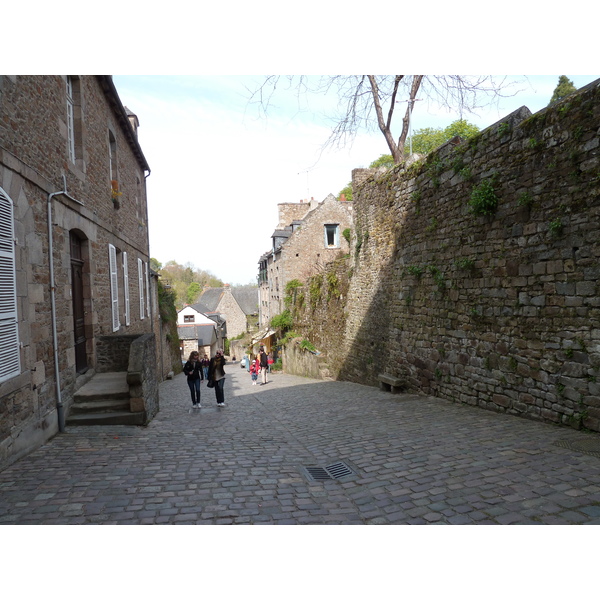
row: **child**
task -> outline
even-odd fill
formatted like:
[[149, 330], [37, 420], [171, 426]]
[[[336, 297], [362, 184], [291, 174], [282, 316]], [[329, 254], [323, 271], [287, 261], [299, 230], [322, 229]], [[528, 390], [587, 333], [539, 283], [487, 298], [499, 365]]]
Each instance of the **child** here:
[[257, 357], [252, 362], [250, 368], [251, 377], [252, 381], [252, 385], [257, 385], [257, 382], [258, 374], [260, 370], [260, 363]]

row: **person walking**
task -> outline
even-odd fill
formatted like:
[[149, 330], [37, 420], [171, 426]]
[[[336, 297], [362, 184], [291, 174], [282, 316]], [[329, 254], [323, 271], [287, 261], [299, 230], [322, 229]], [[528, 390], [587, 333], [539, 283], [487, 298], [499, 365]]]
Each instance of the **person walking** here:
[[274, 359], [272, 353], [269, 353], [268, 356], [268, 372], [270, 375], [272, 368], [273, 363], [274, 365]]
[[251, 377], [252, 381], [252, 385], [257, 385], [258, 374], [260, 370], [260, 363], [257, 357], [255, 357], [252, 361], [250, 368]]
[[200, 398], [200, 385], [204, 377], [198, 351], [192, 351], [189, 356], [188, 360], [184, 366], [183, 371], [187, 378], [187, 382], [190, 390], [193, 409], [201, 409]]
[[210, 363], [209, 356], [205, 353], [203, 358], [201, 362], [202, 368], [203, 369], [204, 379], [208, 380], [208, 370]]
[[215, 389], [215, 394], [217, 402], [217, 407], [225, 407], [224, 396], [225, 370], [224, 370], [225, 360], [222, 349], [218, 349], [214, 357], [211, 358], [208, 370], [208, 376], [209, 384], [212, 383]]
[[268, 374], [268, 357], [265, 351], [264, 347], [261, 346], [259, 355], [262, 381], [261, 385], [265, 385], [268, 381], [267, 372]]

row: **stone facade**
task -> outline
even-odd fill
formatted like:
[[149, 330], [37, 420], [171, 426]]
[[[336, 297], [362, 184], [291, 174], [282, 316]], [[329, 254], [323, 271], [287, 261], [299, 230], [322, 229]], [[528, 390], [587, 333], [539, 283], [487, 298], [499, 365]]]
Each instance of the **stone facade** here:
[[[273, 250], [261, 257], [259, 264], [259, 288], [261, 308], [260, 326], [268, 325], [272, 317], [280, 313], [285, 309], [284, 298], [286, 284], [293, 280], [305, 281], [309, 277], [323, 269], [325, 265], [341, 255], [348, 254], [350, 247], [343, 235], [344, 230], [352, 228], [352, 203], [338, 200], [331, 194], [320, 203], [279, 204], [279, 225], [273, 236]], [[284, 231], [285, 218], [295, 218], [286, 225], [288, 236], [284, 237], [278, 233]]]
[[[328, 362], [338, 378], [376, 385], [380, 372], [403, 378], [411, 389], [500, 412], [600, 431], [600, 81], [533, 115], [524, 107], [465, 142], [448, 144], [408, 168], [398, 166], [382, 174], [359, 169], [353, 173], [355, 221], [353, 250], [345, 269], [335, 266], [339, 287], [348, 286], [347, 297], [322, 293], [318, 305], [295, 306], [306, 334], [328, 354]], [[337, 318], [340, 336], [329, 334]], [[328, 272], [321, 280], [325, 292]]]
[[3, 340], [3, 352], [13, 354], [18, 342], [18, 367], [0, 378], [0, 467], [38, 446], [61, 429], [61, 412], [68, 413], [73, 394], [99, 366], [97, 340], [103, 337], [152, 333], [158, 323], [155, 285], [150, 289], [148, 232], [145, 178], [150, 171], [137, 140], [137, 118], [125, 110], [109, 76], [1, 76], [0, 81], [0, 194], [5, 200], [3, 210], [14, 226], [14, 263], [16, 303], [16, 329], [18, 340]]

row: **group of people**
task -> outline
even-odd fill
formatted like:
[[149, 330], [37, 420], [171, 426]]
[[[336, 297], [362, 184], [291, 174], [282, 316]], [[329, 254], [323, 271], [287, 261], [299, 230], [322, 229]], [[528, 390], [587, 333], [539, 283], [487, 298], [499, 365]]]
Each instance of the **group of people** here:
[[258, 354], [252, 360], [249, 368], [251, 375], [252, 385], [257, 385], [258, 375], [261, 374], [261, 385], [268, 383], [268, 374], [272, 360], [266, 352], [263, 346], [261, 346]]
[[[218, 407], [225, 407], [224, 394], [225, 372], [224, 367], [226, 362], [222, 348], [218, 349], [214, 357], [209, 359], [207, 354], [201, 359], [198, 351], [192, 351], [183, 369], [190, 390], [193, 409], [201, 409], [200, 396], [201, 382], [206, 380], [208, 387], [214, 387]], [[266, 353], [265, 348], [261, 346], [258, 354], [253, 357], [249, 370], [251, 374], [252, 385], [257, 385], [258, 375], [261, 374], [261, 385], [268, 383], [268, 373], [273, 362], [272, 357]]]
[[207, 380], [207, 387], [214, 387], [217, 404], [218, 407], [225, 407], [224, 394], [225, 373], [224, 368], [226, 361], [222, 349], [218, 349], [214, 357], [209, 360], [207, 353], [201, 360], [198, 351], [192, 351], [188, 359], [183, 368], [183, 371], [187, 378], [187, 382], [190, 390], [193, 409], [201, 409], [200, 396], [201, 381]]

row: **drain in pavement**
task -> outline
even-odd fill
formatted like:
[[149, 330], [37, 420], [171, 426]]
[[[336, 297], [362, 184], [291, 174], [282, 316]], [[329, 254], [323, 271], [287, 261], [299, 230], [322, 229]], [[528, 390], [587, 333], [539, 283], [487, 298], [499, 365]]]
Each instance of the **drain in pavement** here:
[[338, 462], [324, 467], [312, 466], [304, 467], [304, 470], [310, 479], [316, 481], [331, 480], [331, 479], [335, 480], [350, 475], [354, 474], [354, 471], [347, 465], [343, 462]]
[[590, 455], [600, 458], [600, 438], [589, 438], [591, 439], [573, 440], [562, 440], [556, 441], [554, 445]]

